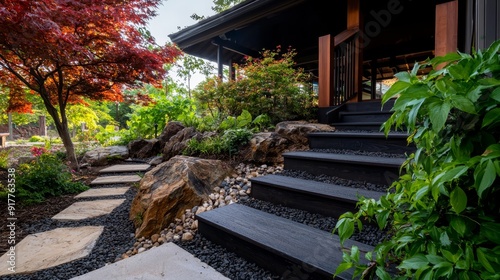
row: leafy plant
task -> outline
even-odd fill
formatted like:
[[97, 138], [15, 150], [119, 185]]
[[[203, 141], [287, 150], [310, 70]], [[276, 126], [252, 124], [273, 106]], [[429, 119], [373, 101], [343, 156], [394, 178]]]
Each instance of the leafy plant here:
[[242, 128], [238, 128], [240, 129], [234, 129], [226, 130], [221, 137], [224, 144], [225, 149], [229, 154], [230, 156], [238, 152], [240, 146], [247, 144], [254, 134], [248, 129]]
[[[418, 64], [411, 73], [403, 72], [397, 74], [398, 81], [390, 89], [383, 98], [384, 103], [392, 97], [398, 96], [393, 107], [394, 113], [383, 126], [386, 133], [393, 127], [406, 127], [409, 134], [408, 141], [416, 144], [417, 150], [407, 160], [403, 167], [406, 172], [391, 186], [393, 190], [379, 200], [361, 199], [358, 213], [346, 213], [341, 216], [335, 228], [343, 242], [353, 234], [355, 228], [361, 229], [363, 219], [368, 219], [377, 223], [381, 229], [389, 230], [390, 237], [366, 256], [372, 262], [369, 266], [347, 252], [344, 256], [344, 261], [337, 269], [336, 274], [353, 267], [356, 277], [362, 274], [383, 279], [500, 279], [500, 114], [500, 40], [483, 51], [478, 51], [471, 55], [458, 52], [435, 58], [428, 62], [436, 69], [424, 77], [417, 77]], [[351, 253], [358, 249], [352, 248]]]
[[188, 141], [186, 147], [183, 152], [184, 155], [203, 155], [207, 156], [214, 155], [222, 155], [225, 151], [225, 144], [221, 138], [218, 134], [217, 136], [207, 138], [200, 140], [193, 138]]
[[239, 76], [234, 80], [223, 82], [217, 77], [209, 79], [199, 85], [193, 96], [210, 111], [217, 111], [226, 116], [238, 116], [246, 109], [253, 116], [267, 114], [273, 123], [285, 120], [300, 119], [309, 119], [316, 116], [317, 98], [312, 89], [309, 77], [302, 69], [295, 67], [294, 57], [296, 53], [293, 49], [283, 53], [279, 45], [276, 50], [263, 50], [259, 59], [248, 57], [246, 63], [238, 69]]
[[73, 181], [71, 173], [67, 166], [53, 155], [49, 153], [41, 153], [32, 163], [22, 164], [17, 168], [18, 173], [16, 179], [16, 197], [18, 197], [21, 203], [26, 204], [41, 202], [48, 197], [63, 195], [64, 194], [76, 193], [89, 189], [83, 183]]
[[35, 135], [34, 135], [30, 137], [28, 141], [31, 142], [45, 142], [46, 140], [47, 139], [41, 136]]
[[1, 149], [0, 152], [0, 168], [7, 169], [8, 165], [9, 154], [10, 154], [9, 150], [5, 149]]
[[250, 140], [253, 134], [251, 130], [244, 128], [238, 129], [230, 129], [225, 131], [222, 135], [218, 135], [200, 140], [194, 138], [188, 141], [186, 149], [183, 152], [183, 154], [188, 155], [222, 155], [226, 154], [231, 156], [237, 153], [239, 148]]

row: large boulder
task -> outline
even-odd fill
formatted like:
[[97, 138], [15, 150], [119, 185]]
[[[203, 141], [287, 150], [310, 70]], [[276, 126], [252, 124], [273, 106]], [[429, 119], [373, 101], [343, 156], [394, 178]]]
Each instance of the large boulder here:
[[189, 127], [181, 130], [176, 134], [172, 137], [169, 140], [165, 145], [163, 149], [163, 160], [166, 161], [175, 156], [180, 155], [187, 145], [187, 143], [190, 139], [195, 138], [201, 141], [202, 135], [199, 131], [198, 133], [193, 127]]
[[139, 158], [143, 159], [153, 157], [157, 155], [161, 152], [160, 143], [158, 139], [152, 139], [148, 140], [144, 139], [139, 139], [141, 140], [136, 140], [131, 142], [128, 144], [129, 156], [133, 158]]
[[185, 128], [182, 124], [181, 122], [175, 121], [171, 121], [166, 124], [166, 125], [162, 132], [158, 138], [159, 142], [160, 149], [164, 149], [163, 148], [168, 141], [180, 131]]
[[316, 132], [335, 131], [334, 127], [325, 124], [311, 123], [304, 121], [285, 121], [277, 124], [274, 132], [266, 132], [254, 134], [252, 138], [249, 142], [240, 152], [244, 160], [259, 163], [273, 163], [271, 164], [282, 163], [284, 160], [282, 154], [289, 151], [308, 150], [309, 146], [308, 133]]
[[130, 214], [130, 219], [133, 220], [136, 226], [136, 237], [149, 237], [154, 234], [158, 233], [177, 218], [181, 217], [186, 209], [190, 209], [201, 204], [204, 200], [208, 200], [210, 194], [214, 188], [220, 186], [225, 177], [232, 173], [232, 168], [224, 162], [219, 160], [212, 160], [183, 156], [175, 156], [169, 160], [160, 164], [145, 174], [140, 183], [140, 187], [132, 203]]
[[285, 121], [277, 124], [275, 128], [275, 132], [284, 138], [289, 140], [293, 143], [297, 145], [302, 145], [305, 149], [309, 143], [307, 135], [313, 132], [330, 132], [336, 129], [330, 125], [317, 123], [312, 123], [304, 121]]
[[125, 159], [129, 157], [129, 152], [127, 146], [109, 146], [107, 147], [102, 147], [91, 150], [86, 152], [81, 161], [83, 163], [89, 164], [95, 166], [100, 166], [107, 165], [110, 161], [119, 159], [117, 160]]
[[274, 132], [263, 132], [254, 134], [252, 138], [249, 142], [240, 152], [243, 158], [243, 160], [252, 162], [261, 163], [282, 163], [283, 161], [282, 153], [290, 148], [290, 141], [282, 137], [278, 134]]

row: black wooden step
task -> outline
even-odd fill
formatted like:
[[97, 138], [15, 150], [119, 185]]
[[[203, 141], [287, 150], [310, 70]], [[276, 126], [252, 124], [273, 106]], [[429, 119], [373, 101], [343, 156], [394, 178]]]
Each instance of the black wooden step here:
[[362, 112], [356, 111], [355, 112], [345, 111], [339, 112], [339, 122], [383, 122], [387, 121], [392, 114], [392, 112], [384, 111], [379, 111], [363, 111]]
[[[213, 241], [269, 270], [276, 274], [281, 275], [281, 279], [331, 279], [337, 267], [342, 260], [342, 249], [340, 245], [338, 236], [334, 235], [330, 232], [324, 231], [252, 208], [235, 203], [230, 205], [214, 209], [197, 215], [199, 226], [199, 233], [206, 238]], [[362, 252], [372, 251], [374, 247], [348, 239], [343, 245], [349, 248], [353, 245], [358, 246]], [[352, 271], [345, 271], [337, 279], [352, 279]]]
[[350, 180], [364, 181], [376, 184], [386, 185], [390, 185], [395, 179], [399, 178], [399, 170], [404, 161], [404, 158], [374, 157], [376, 156], [354, 155], [304, 151], [300, 152], [288, 152], [283, 154], [284, 160], [284, 168], [290, 170], [300, 170], [308, 172], [314, 175], [324, 175], [334, 176]]
[[332, 126], [336, 129], [339, 130], [360, 130], [375, 131], [377, 132], [382, 131], [381, 126], [382, 128], [383, 122], [379, 122], [375, 121], [376, 122], [336, 122], [329, 124]]
[[398, 153], [397, 154], [411, 153], [415, 151], [415, 147], [413, 144], [409, 145], [407, 143], [407, 134], [391, 132], [387, 137], [381, 132], [346, 132], [338, 131], [336, 132], [317, 132], [308, 134], [309, 146], [312, 149], [336, 149], [361, 150], [371, 152]]
[[337, 218], [342, 214], [349, 211], [356, 212], [356, 205], [360, 197], [371, 198], [378, 200], [385, 193], [354, 188], [308, 180], [278, 175], [267, 175], [250, 179], [252, 186], [251, 196], [258, 199], [293, 208], [305, 210], [314, 213], [318, 213], [323, 215]]
[[349, 102], [344, 104], [342, 110], [343, 111], [355, 112], [374, 111], [385, 111], [389, 112], [392, 108], [394, 104], [395, 100], [391, 99], [392, 100], [389, 100], [382, 106], [381, 100], [375, 100], [356, 102]]

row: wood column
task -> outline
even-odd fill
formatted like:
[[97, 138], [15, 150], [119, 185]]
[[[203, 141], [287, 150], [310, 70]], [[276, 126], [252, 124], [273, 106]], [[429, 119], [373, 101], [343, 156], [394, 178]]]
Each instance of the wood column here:
[[348, 1], [347, 6], [347, 29], [355, 28], [359, 28], [361, 23], [360, 2], [360, 0], [346, 0]]
[[452, 1], [436, 5], [435, 39], [435, 56], [443, 56], [451, 52], [456, 52], [458, 48], [458, 0]]
[[224, 68], [223, 61], [223, 47], [222, 45], [218, 45], [217, 56], [218, 72], [218, 76], [222, 81], [223, 77], [223, 66]]
[[332, 35], [326, 35], [319, 38], [319, 46], [318, 69], [318, 88], [318, 107], [328, 107], [332, 105], [331, 95], [334, 91], [333, 77], [334, 65], [333, 56], [334, 58], [334, 39]]

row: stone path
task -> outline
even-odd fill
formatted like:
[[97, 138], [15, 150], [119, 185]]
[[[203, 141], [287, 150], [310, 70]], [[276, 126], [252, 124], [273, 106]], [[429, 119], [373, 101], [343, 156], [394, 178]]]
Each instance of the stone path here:
[[[41, 270], [86, 257], [92, 250], [99, 237], [105, 228], [101, 226], [86, 226], [82, 227], [72, 227], [58, 228], [48, 231], [29, 235], [15, 245], [15, 273], [26, 273]], [[75, 198], [94, 199], [86, 201], [78, 201], [51, 218], [60, 221], [70, 221], [88, 219], [108, 214], [125, 201], [125, 199], [105, 199], [106, 197], [124, 195], [131, 186], [122, 186], [120, 187], [98, 188], [88, 190], [76, 196]], [[92, 185], [107, 184], [120, 184], [140, 181], [141, 177], [137, 175], [129, 175], [127, 176], [108, 176], [98, 177]], [[143, 172], [148, 169], [142, 164], [137, 166], [130, 164], [126, 166], [113, 166], [109, 169], [113, 172]], [[8, 268], [11, 267], [8, 262], [11, 257], [7, 251], [0, 259], [0, 276], [14, 273]]]
[[189, 253], [173, 243], [166, 243], [162, 245], [120, 261], [114, 263], [80, 276], [70, 279], [73, 280], [93, 280], [97, 279], [116, 280], [125, 280], [146, 279], [150, 280], [159, 279], [193, 280], [193, 279], [214, 280], [230, 280], [218, 272]]
[[110, 173], [129, 172], [143, 172], [149, 169], [151, 165], [147, 164], [118, 164], [120, 165], [116, 165], [105, 168], [99, 171], [101, 173]]
[[98, 217], [110, 213], [117, 207], [125, 201], [125, 199], [103, 199], [105, 200], [84, 201], [80, 202], [76, 202], [65, 209], [59, 213], [52, 217], [52, 219], [60, 221], [72, 221], [81, 220], [85, 219]]
[[[89, 279], [174, 279], [185, 280], [198, 279], [229, 280], [227, 278], [180, 247], [172, 243], [166, 243], [162, 245], [142, 253], [105, 266], [72, 279], [84, 280]], [[15, 245], [15, 274], [33, 272], [46, 269], [87, 257], [93, 250], [105, 228], [105, 226], [98, 226], [62, 227], [47, 231], [29, 235]], [[133, 183], [139, 182], [142, 178], [138, 175], [107, 176], [107, 174], [121, 173], [146, 172], [151, 166], [142, 164], [126, 164], [112, 166], [100, 171], [103, 175], [94, 180], [90, 185], [100, 185], [79, 194], [74, 198], [85, 200], [75, 202], [51, 218], [60, 222], [77, 221], [96, 218], [110, 213], [126, 200], [118, 197], [124, 196]], [[0, 276], [14, 274], [9, 268], [9, 260], [13, 257], [7, 252], [0, 259]], [[129, 184], [124, 186], [113, 186], [117, 184]], [[114, 185], [111, 187], [102, 185]]]
[[89, 184], [93, 185], [116, 184], [119, 183], [135, 183], [140, 181], [141, 177], [137, 175], [120, 175], [116, 176], [107, 176], [99, 177], [94, 180]]
[[[16, 245], [15, 257], [15, 273], [21, 273], [31, 272], [56, 266], [68, 262], [85, 257], [91, 252], [96, 242], [103, 230], [103, 227], [95, 226], [86, 226], [88, 227], [66, 228], [59, 228], [49, 231], [29, 235]], [[8, 261], [10, 260], [9, 252], [0, 257], [0, 275], [5, 275], [10, 274]]]

